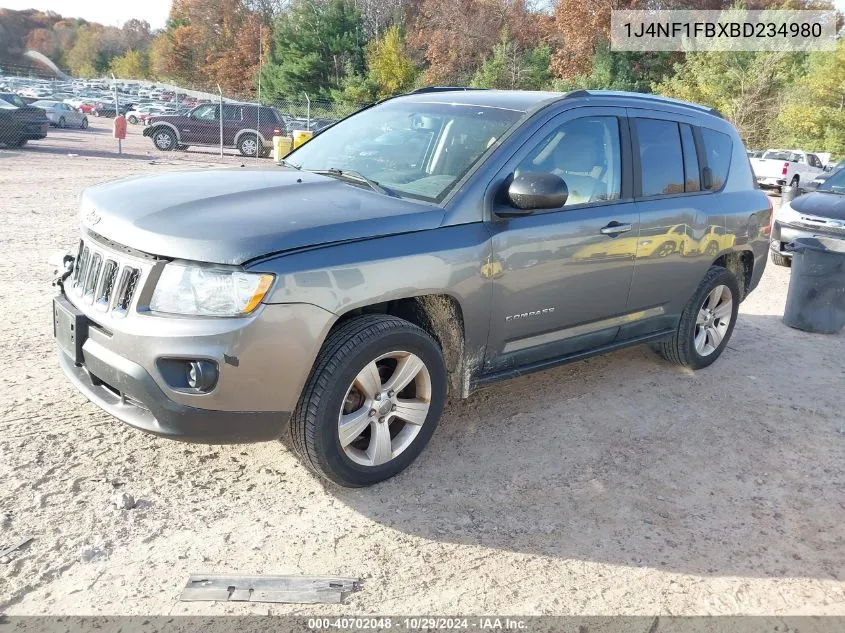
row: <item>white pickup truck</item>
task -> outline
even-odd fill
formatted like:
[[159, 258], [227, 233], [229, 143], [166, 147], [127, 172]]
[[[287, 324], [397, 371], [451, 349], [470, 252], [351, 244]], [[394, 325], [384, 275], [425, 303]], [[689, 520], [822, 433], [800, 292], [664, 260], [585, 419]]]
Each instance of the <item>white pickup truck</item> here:
[[823, 173], [823, 164], [817, 155], [799, 150], [786, 150], [772, 149], [764, 152], [761, 158], [750, 158], [751, 165], [757, 181], [761, 188], [778, 188], [788, 185], [795, 187], [801, 183], [811, 181], [819, 174]]

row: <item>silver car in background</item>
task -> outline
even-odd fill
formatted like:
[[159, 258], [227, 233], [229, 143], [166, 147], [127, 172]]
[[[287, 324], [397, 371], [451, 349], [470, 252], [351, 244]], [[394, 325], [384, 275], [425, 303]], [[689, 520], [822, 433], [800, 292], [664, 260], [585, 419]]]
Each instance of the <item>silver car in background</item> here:
[[73, 127], [85, 129], [88, 127], [88, 120], [86, 115], [67, 104], [62, 102], [49, 100], [41, 100], [31, 103], [32, 106], [43, 109], [46, 113], [51, 125], [60, 128]]

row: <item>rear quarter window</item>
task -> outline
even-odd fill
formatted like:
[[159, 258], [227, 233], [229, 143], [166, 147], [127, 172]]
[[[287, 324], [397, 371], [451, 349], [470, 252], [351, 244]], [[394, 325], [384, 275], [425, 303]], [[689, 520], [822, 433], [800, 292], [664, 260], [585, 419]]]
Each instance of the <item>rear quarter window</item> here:
[[707, 128], [701, 128], [707, 167], [712, 171], [708, 190], [719, 190], [726, 182], [730, 166], [732, 151], [732, 139], [726, 134]]

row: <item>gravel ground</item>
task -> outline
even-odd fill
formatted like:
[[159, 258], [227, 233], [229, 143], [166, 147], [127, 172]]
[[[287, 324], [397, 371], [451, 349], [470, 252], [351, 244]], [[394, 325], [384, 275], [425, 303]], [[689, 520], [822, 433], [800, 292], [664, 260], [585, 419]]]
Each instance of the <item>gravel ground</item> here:
[[[57, 367], [51, 329], [49, 255], [76, 242], [76, 198], [86, 186], [125, 175], [244, 162], [200, 152], [160, 154], [132, 127], [123, 158], [116, 157], [107, 122], [94, 119], [91, 131], [58, 131], [20, 151], [0, 150], [0, 184], [4, 199], [0, 270], [0, 363], [0, 546], [32, 536], [33, 542], [0, 562], [0, 611], [10, 614], [501, 613], [522, 614], [845, 614], [845, 420], [841, 409], [845, 336], [810, 335], [789, 329], [780, 322], [790, 272], [770, 265], [759, 288], [743, 303], [734, 336], [721, 361], [696, 374], [671, 365], [643, 346], [504, 383], [449, 407], [428, 449], [403, 475], [368, 490], [341, 490], [313, 477], [281, 443], [221, 447], [182, 444], [145, 435], [120, 424], [76, 393]], [[191, 572], [247, 574], [332, 574], [364, 577], [364, 588], [339, 605], [316, 606], [177, 602]], [[139, 500], [134, 509], [117, 509], [111, 500], [124, 492]]]

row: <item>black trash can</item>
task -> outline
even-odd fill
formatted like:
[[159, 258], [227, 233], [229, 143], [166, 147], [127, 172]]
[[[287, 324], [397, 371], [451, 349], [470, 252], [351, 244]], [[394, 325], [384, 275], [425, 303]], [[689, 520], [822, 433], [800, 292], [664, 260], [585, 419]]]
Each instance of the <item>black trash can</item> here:
[[793, 252], [791, 276], [783, 321], [787, 325], [807, 332], [837, 334], [845, 325], [845, 240], [819, 237], [817, 238], [801, 238], [786, 247]]

